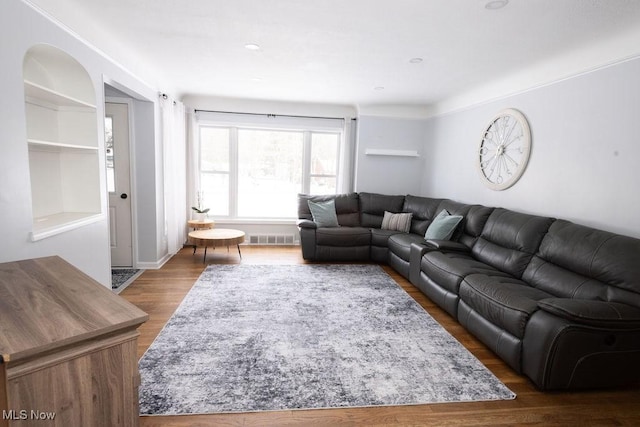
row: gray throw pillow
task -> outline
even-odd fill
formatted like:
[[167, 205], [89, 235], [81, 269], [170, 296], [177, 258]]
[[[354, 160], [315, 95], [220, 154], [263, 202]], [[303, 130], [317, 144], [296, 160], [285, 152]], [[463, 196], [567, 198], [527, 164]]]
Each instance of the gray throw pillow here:
[[406, 233], [410, 232], [412, 217], [412, 213], [392, 213], [385, 210], [381, 228], [383, 230], [389, 230], [398, 231]]
[[464, 217], [457, 215], [450, 215], [444, 208], [434, 219], [428, 228], [425, 234], [425, 240], [431, 239], [436, 240], [450, 240], [458, 225]]
[[318, 227], [339, 227], [335, 206], [335, 201], [331, 200], [322, 202], [314, 202], [309, 199], [308, 205], [314, 221]]

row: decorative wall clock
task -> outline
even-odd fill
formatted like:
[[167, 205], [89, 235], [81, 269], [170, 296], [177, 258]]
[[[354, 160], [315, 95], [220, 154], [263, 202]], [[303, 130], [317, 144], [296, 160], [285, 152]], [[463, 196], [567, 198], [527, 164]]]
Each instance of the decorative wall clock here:
[[493, 118], [484, 132], [480, 143], [477, 163], [483, 183], [493, 190], [503, 190], [512, 186], [522, 175], [526, 167], [530, 155], [531, 137], [529, 125], [523, 114], [514, 109], [505, 109]]

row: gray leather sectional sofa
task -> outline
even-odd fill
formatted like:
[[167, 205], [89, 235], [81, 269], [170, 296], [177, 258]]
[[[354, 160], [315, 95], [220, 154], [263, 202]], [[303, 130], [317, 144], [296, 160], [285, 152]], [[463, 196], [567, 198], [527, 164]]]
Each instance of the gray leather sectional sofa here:
[[[640, 382], [640, 240], [576, 224], [560, 219], [525, 214], [505, 209], [465, 204], [446, 199], [366, 193], [353, 193], [327, 196], [300, 195], [298, 207], [299, 226], [303, 258], [316, 261], [371, 261], [389, 264], [479, 339], [516, 371], [527, 376], [541, 390], [591, 388], [617, 386]], [[452, 240], [424, 241], [424, 234], [434, 218], [442, 209], [464, 217]], [[318, 228], [314, 222], [307, 201], [334, 200], [339, 227]], [[411, 230], [407, 233], [380, 229], [385, 212], [412, 212]]]

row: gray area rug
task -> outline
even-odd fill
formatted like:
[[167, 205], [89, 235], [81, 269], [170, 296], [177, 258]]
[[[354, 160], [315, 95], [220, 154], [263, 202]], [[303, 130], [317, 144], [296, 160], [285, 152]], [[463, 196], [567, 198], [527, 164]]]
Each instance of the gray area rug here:
[[443, 328], [377, 265], [210, 265], [205, 271], [139, 362], [141, 376], [140, 397], [140, 414], [147, 415], [191, 414], [297, 409], [374, 406], [514, 399], [515, 395]]

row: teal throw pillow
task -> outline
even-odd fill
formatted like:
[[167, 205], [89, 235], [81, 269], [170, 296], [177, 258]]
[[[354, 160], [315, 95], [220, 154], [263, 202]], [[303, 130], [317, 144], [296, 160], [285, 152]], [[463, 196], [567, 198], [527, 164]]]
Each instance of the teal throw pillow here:
[[322, 202], [314, 202], [309, 200], [308, 205], [314, 221], [318, 227], [339, 227], [335, 206], [335, 201], [331, 200]]
[[434, 219], [428, 228], [425, 234], [425, 240], [431, 239], [436, 240], [450, 240], [454, 233], [456, 228], [463, 218], [461, 215], [450, 215], [444, 208]]

